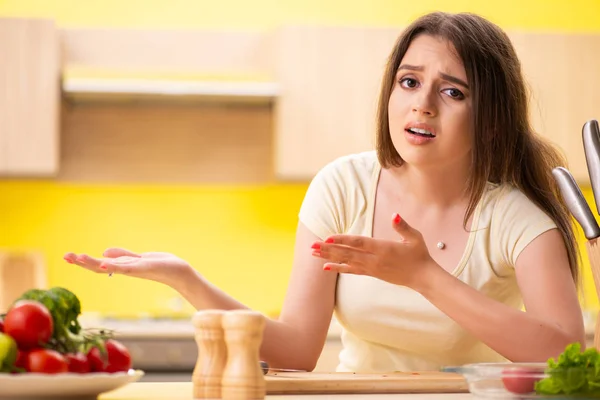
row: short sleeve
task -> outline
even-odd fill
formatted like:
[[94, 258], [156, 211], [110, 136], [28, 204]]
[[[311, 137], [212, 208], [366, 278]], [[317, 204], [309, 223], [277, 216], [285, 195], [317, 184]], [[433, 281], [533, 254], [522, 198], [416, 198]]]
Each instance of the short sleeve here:
[[506, 264], [514, 268], [517, 260], [522, 251], [536, 238], [547, 231], [557, 227], [556, 223], [539, 207], [535, 204], [522, 192], [514, 188], [510, 188], [499, 198], [494, 210], [492, 226], [492, 238], [499, 247], [497, 248]]
[[315, 176], [312, 180], [308, 188], [299, 212], [299, 220], [310, 230], [317, 236], [323, 240], [329, 236], [335, 234], [339, 234], [345, 232], [344, 209], [344, 182], [339, 167], [339, 159], [323, 167]]

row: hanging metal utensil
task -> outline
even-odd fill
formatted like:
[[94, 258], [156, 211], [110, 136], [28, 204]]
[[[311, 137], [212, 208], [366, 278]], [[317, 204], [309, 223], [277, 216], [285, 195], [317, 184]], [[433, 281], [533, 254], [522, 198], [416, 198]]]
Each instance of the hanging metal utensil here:
[[583, 145], [586, 159], [587, 167], [594, 196], [597, 211], [600, 215], [600, 130], [598, 121], [593, 119], [586, 122], [583, 127], [582, 132]]
[[600, 228], [594, 216], [581, 191], [570, 172], [563, 167], [556, 167], [551, 171], [560, 189], [562, 197], [566, 203], [569, 210], [581, 226], [587, 239], [589, 240], [600, 237]]

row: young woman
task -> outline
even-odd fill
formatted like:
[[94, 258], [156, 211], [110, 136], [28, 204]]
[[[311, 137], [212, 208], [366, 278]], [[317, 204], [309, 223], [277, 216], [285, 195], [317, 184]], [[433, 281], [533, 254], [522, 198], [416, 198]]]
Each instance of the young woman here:
[[[402, 33], [390, 56], [383, 82], [378, 113], [377, 150], [343, 157], [324, 167], [312, 181], [300, 211], [291, 281], [279, 320], [268, 320], [260, 357], [275, 367], [313, 370], [323, 347], [333, 311], [344, 329], [338, 371], [375, 372], [437, 369], [445, 365], [495, 361], [543, 361], [562, 352], [568, 343], [585, 341], [582, 317], [577, 295], [578, 266], [576, 245], [570, 215], [561, 201], [551, 175], [552, 167], [563, 164], [557, 152], [533, 133], [528, 117], [527, 95], [517, 56], [507, 36], [496, 26], [477, 15], [432, 13], [417, 20]], [[177, 290], [198, 309], [233, 309], [246, 307], [209, 283], [186, 262], [169, 253], [135, 253], [122, 249], [108, 249], [102, 259], [68, 253], [64, 259], [96, 272], [117, 273], [163, 282]]]

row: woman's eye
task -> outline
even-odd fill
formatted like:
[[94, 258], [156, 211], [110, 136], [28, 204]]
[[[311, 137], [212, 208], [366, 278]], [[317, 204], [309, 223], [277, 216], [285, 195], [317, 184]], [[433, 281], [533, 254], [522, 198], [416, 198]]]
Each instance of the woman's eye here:
[[400, 80], [400, 82], [401, 86], [409, 88], [413, 88], [417, 87], [418, 83], [415, 79], [411, 78], [404, 78]]
[[444, 92], [448, 94], [451, 97], [455, 99], [464, 99], [464, 95], [460, 90], [453, 88], [449, 89], [444, 90]]

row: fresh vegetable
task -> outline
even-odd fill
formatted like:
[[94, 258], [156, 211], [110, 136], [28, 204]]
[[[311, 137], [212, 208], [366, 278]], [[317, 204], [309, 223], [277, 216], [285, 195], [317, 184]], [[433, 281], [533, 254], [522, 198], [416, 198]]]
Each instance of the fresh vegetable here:
[[53, 319], [47, 308], [42, 304], [38, 302], [29, 300], [22, 300], [15, 303], [10, 309], [5, 318], [5, 325], [4, 327], [5, 333], [12, 337], [16, 341], [19, 348], [26, 350], [43, 346], [50, 340], [53, 330]]
[[600, 353], [594, 348], [587, 349], [582, 353], [580, 343], [574, 343], [567, 346], [564, 352], [555, 360], [551, 357], [548, 361], [548, 367], [546, 373], [549, 375], [535, 384], [535, 392], [539, 394], [550, 395], [562, 394], [569, 395], [579, 394], [586, 395], [600, 395]]
[[94, 372], [105, 372], [105, 363], [106, 353], [102, 354], [99, 347], [92, 347], [89, 351], [86, 356], [90, 366], [90, 370]]
[[46, 349], [37, 349], [29, 352], [27, 361], [28, 371], [33, 372], [49, 374], [52, 374], [68, 372], [68, 363], [64, 356], [57, 351]]
[[86, 373], [90, 372], [90, 364], [86, 356], [82, 353], [78, 352], [79, 353], [69, 353], [64, 356], [68, 364], [68, 371], [76, 373]]
[[121, 343], [113, 339], [109, 339], [104, 344], [104, 346], [92, 348], [88, 353], [87, 356], [92, 371], [99, 372], [107, 372], [111, 373], [120, 372], [126, 372], [131, 368], [132, 362], [130, 354], [127, 348]]
[[0, 317], [0, 333], [3, 333], [4, 331], [4, 323], [3, 318]]
[[14, 364], [14, 367], [23, 371], [28, 371], [29, 369], [28, 364], [28, 360], [29, 352], [27, 351], [22, 350], [18, 350], [16, 360]]
[[107, 354], [107, 364], [105, 370], [110, 373], [119, 372], [124, 372], [128, 371], [131, 367], [131, 357], [129, 352], [127, 348], [121, 343], [112, 339], [106, 340], [105, 346]]
[[4, 333], [0, 333], [0, 372], [10, 372], [17, 357], [17, 345], [14, 339], [10, 336]]
[[117, 372], [126, 371], [132, 366], [131, 357], [127, 348], [121, 343], [111, 338], [113, 333], [102, 330], [83, 330], [78, 321], [81, 310], [79, 299], [71, 292], [64, 288], [57, 287], [47, 290], [33, 289], [26, 292], [14, 302], [6, 314], [0, 315], [0, 319], [4, 319], [4, 333], [0, 333], [0, 372], [18, 373], [23, 372], [55, 373], [70, 372], [77, 373], [100, 372]]
[[535, 383], [540, 380], [539, 375], [544, 371], [536, 371], [531, 369], [520, 367], [506, 368], [502, 374], [502, 381], [506, 389], [511, 392], [517, 394], [525, 394], [534, 392]]
[[96, 346], [111, 336], [102, 331], [98, 333], [88, 332], [83, 332], [77, 318], [81, 312], [81, 307], [79, 299], [71, 292], [65, 288], [55, 287], [47, 290], [37, 289], [31, 289], [26, 292], [14, 303], [13, 307], [23, 300], [30, 300], [38, 302], [44, 305], [48, 310], [51, 315], [53, 322], [53, 328], [51, 337], [48, 345], [44, 347], [59, 351], [64, 354], [81, 352], [86, 353], [91, 346]]

